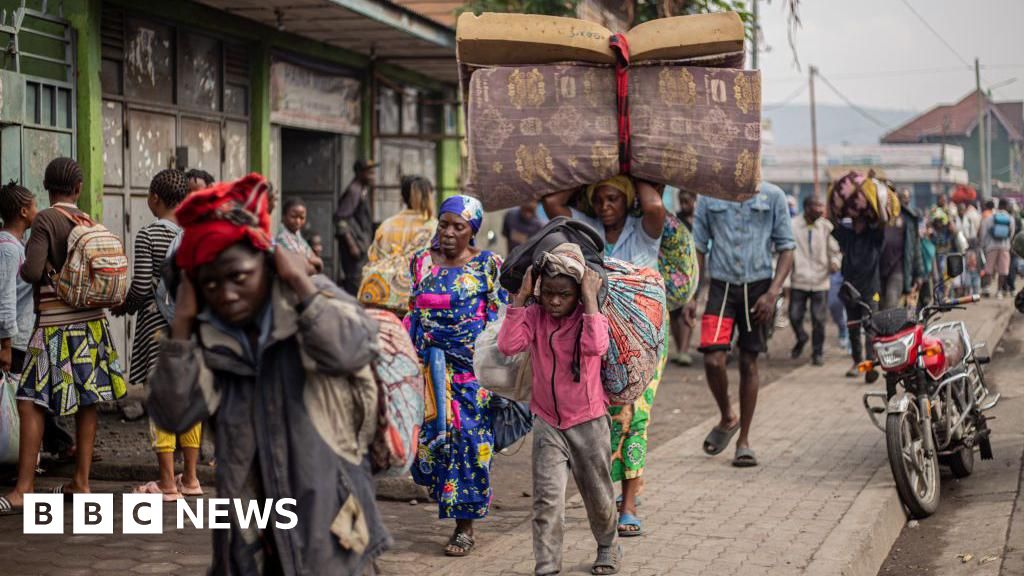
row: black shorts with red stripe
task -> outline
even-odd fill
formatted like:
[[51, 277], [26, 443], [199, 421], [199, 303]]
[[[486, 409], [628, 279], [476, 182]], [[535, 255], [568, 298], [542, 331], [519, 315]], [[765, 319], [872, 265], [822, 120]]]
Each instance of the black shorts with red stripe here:
[[701, 334], [699, 351], [703, 353], [730, 350], [735, 328], [738, 332], [737, 346], [740, 350], [753, 353], [763, 353], [767, 351], [767, 344], [772, 323], [758, 324], [753, 317], [753, 308], [758, 299], [770, 289], [772, 279], [768, 279], [742, 284], [734, 284], [712, 279], [710, 283], [707, 303], [701, 321]]

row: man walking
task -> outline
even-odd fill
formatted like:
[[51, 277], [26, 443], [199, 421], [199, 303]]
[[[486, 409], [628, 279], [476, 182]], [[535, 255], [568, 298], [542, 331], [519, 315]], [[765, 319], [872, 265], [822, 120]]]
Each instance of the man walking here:
[[[759, 354], [767, 351], [767, 342], [776, 304], [784, 283], [792, 270], [794, 243], [786, 197], [780, 187], [762, 181], [756, 196], [741, 203], [731, 202], [702, 196], [698, 199], [693, 231], [699, 266], [710, 279], [708, 300], [702, 320], [700, 350], [704, 355], [705, 370], [709, 386], [720, 411], [721, 419], [704, 441], [704, 452], [714, 456], [725, 450], [734, 435], [739, 431], [733, 466], [754, 467], [759, 463], [749, 444], [749, 434], [756, 405], [759, 383], [757, 360]], [[726, 360], [734, 329], [738, 330], [738, 346], [740, 350], [740, 417], [736, 416], [731, 407]], [[780, 254], [773, 278], [772, 259], [773, 248]]]
[[368, 196], [375, 183], [375, 173], [376, 163], [372, 161], [357, 160], [353, 165], [354, 178], [340, 196], [334, 218], [337, 228], [336, 234], [339, 244], [339, 252], [341, 263], [341, 270], [339, 276], [339, 285], [352, 295], [357, 295], [361, 283], [362, 270], [367, 261], [367, 251], [373, 239], [373, 223], [368, 201]]
[[895, 308], [901, 305], [901, 298], [908, 297], [920, 287], [924, 276], [919, 237], [919, 218], [915, 210], [907, 204], [902, 204], [899, 215], [892, 224], [884, 228], [884, 243], [880, 259], [881, 309]]
[[837, 241], [831, 236], [832, 224], [824, 217], [824, 203], [815, 196], [808, 196], [803, 202], [803, 213], [792, 218], [791, 225], [795, 241], [794, 260], [789, 308], [789, 318], [797, 341], [791, 353], [793, 359], [800, 357], [809, 339], [802, 322], [809, 302], [811, 310], [812, 336], [812, 365], [819, 366], [824, 365], [823, 356], [825, 337], [825, 324], [828, 313], [828, 300], [830, 284], [830, 274], [840, 269], [841, 255]]
[[[834, 222], [833, 235], [838, 241], [842, 255], [842, 274], [845, 282], [850, 282], [861, 294], [861, 301], [873, 309], [877, 311], [880, 298], [880, 278], [879, 273], [881, 252], [885, 237], [885, 231], [881, 226], [868, 224], [864, 219], [851, 220], [847, 218], [838, 223]], [[861, 338], [862, 328], [858, 325], [852, 325], [849, 330], [853, 367], [846, 373], [846, 377], [855, 377], [859, 374], [858, 366], [865, 358], [865, 352], [869, 359], [875, 357], [867, 333]], [[858, 302], [845, 302], [848, 321], [853, 322], [861, 320], [864, 312], [863, 308]]]
[[1014, 219], [1008, 211], [1009, 203], [1006, 199], [1000, 199], [997, 210], [983, 220], [979, 236], [979, 242], [986, 257], [986, 283], [985, 293], [988, 294], [992, 281], [996, 282], [996, 288], [997, 297], [1001, 298], [1010, 268], [1010, 252], [1011, 240], [1016, 232]]

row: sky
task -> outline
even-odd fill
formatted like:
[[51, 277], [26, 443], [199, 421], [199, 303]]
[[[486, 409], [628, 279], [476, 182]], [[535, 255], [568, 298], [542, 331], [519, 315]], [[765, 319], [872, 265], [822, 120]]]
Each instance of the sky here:
[[[801, 0], [799, 10], [802, 24], [794, 36], [800, 67], [796, 66], [787, 38], [787, 3], [782, 0], [759, 0], [762, 35], [760, 67], [763, 73], [763, 101], [766, 107], [783, 103], [808, 104], [808, 65], [816, 65], [824, 77], [859, 107], [923, 111], [939, 104], [955, 102], [975, 88], [974, 58], [980, 58], [983, 88], [1017, 77], [1014, 83], [992, 90], [995, 100], [1024, 100], [1024, 0]], [[820, 80], [816, 85], [817, 101], [841, 105], [845, 102]], [[909, 3], [938, 34], [934, 33], [907, 7]]]

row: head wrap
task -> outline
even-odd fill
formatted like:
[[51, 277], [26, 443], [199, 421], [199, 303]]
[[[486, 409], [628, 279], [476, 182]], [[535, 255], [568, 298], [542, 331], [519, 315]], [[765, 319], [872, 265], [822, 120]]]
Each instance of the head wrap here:
[[636, 196], [635, 188], [633, 182], [628, 176], [622, 175], [618, 175], [613, 177], [591, 185], [586, 190], [586, 200], [589, 206], [593, 207], [593, 197], [598, 189], [605, 186], [613, 188], [617, 190], [625, 196], [626, 200], [626, 207], [627, 211], [633, 207]]
[[[442, 202], [437, 218], [446, 213], [455, 214], [468, 222], [471, 227], [474, 236], [480, 229], [482, 225], [484, 212], [481, 202], [473, 197], [462, 195], [456, 195], [448, 198]], [[432, 247], [436, 249], [439, 241], [436, 233], [432, 242]], [[475, 245], [475, 241], [472, 237], [469, 245]]]
[[931, 216], [931, 220], [934, 222], [938, 222], [944, 225], [949, 223], [949, 217], [945, 209], [939, 207], [935, 207], [932, 211]]
[[257, 173], [252, 173], [239, 180], [218, 183], [208, 188], [192, 193], [180, 204], [175, 213], [183, 232], [181, 243], [176, 255], [176, 262], [188, 275], [193, 276], [199, 267], [212, 262], [226, 249], [242, 241], [246, 241], [257, 250], [268, 251], [272, 248], [270, 232], [270, 216], [267, 208], [268, 184], [264, 177]]
[[542, 254], [540, 260], [541, 272], [546, 275], [566, 275], [575, 279], [578, 283], [582, 282], [586, 268], [586, 264], [580, 247], [573, 243], [563, 243], [551, 250]]

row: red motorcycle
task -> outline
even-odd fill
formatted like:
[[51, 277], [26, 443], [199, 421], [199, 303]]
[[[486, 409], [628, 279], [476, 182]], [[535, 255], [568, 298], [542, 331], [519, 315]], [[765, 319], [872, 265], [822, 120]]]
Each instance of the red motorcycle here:
[[[871, 336], [877, 360], [863, 363], [860, 369], [876, 377], [875, 366], [881, 367], [886, 385], [886, 392], [869, 392], [864, 395], [864, 405], [875, 426], [885, 433], [888, 457], [899, 496], [914, 518], [924, 518], [936, 512], [940, 499], [940, 463], [947, 465], [956, 479], [966, 477], [973, 472], [975, 447], [979, 449], [982, 461], [993, 459], [985, 413], [997, 404], [1000, 394], [990, 394], [985, 384], [982, 366], [991, 360], [977, 352], [985, 345], [973, 345], [965, 325], [962, 321], [934, 322], [941, 314], [980, 300], [977, 294], [923, 307], [916, 315], [911, 309], [899, 308], [872, 313], [868, 305], [864, 304], [865, 314], [860, 324]], [[958, 254], [947, 257], [947, 274], [951, 279], [962, 272], [963, 260]], [[841, 291], [845, 301], [863, 302], [853, 285], [845, 284]], [[884, 414], [884, 427], [878, 420]]]

